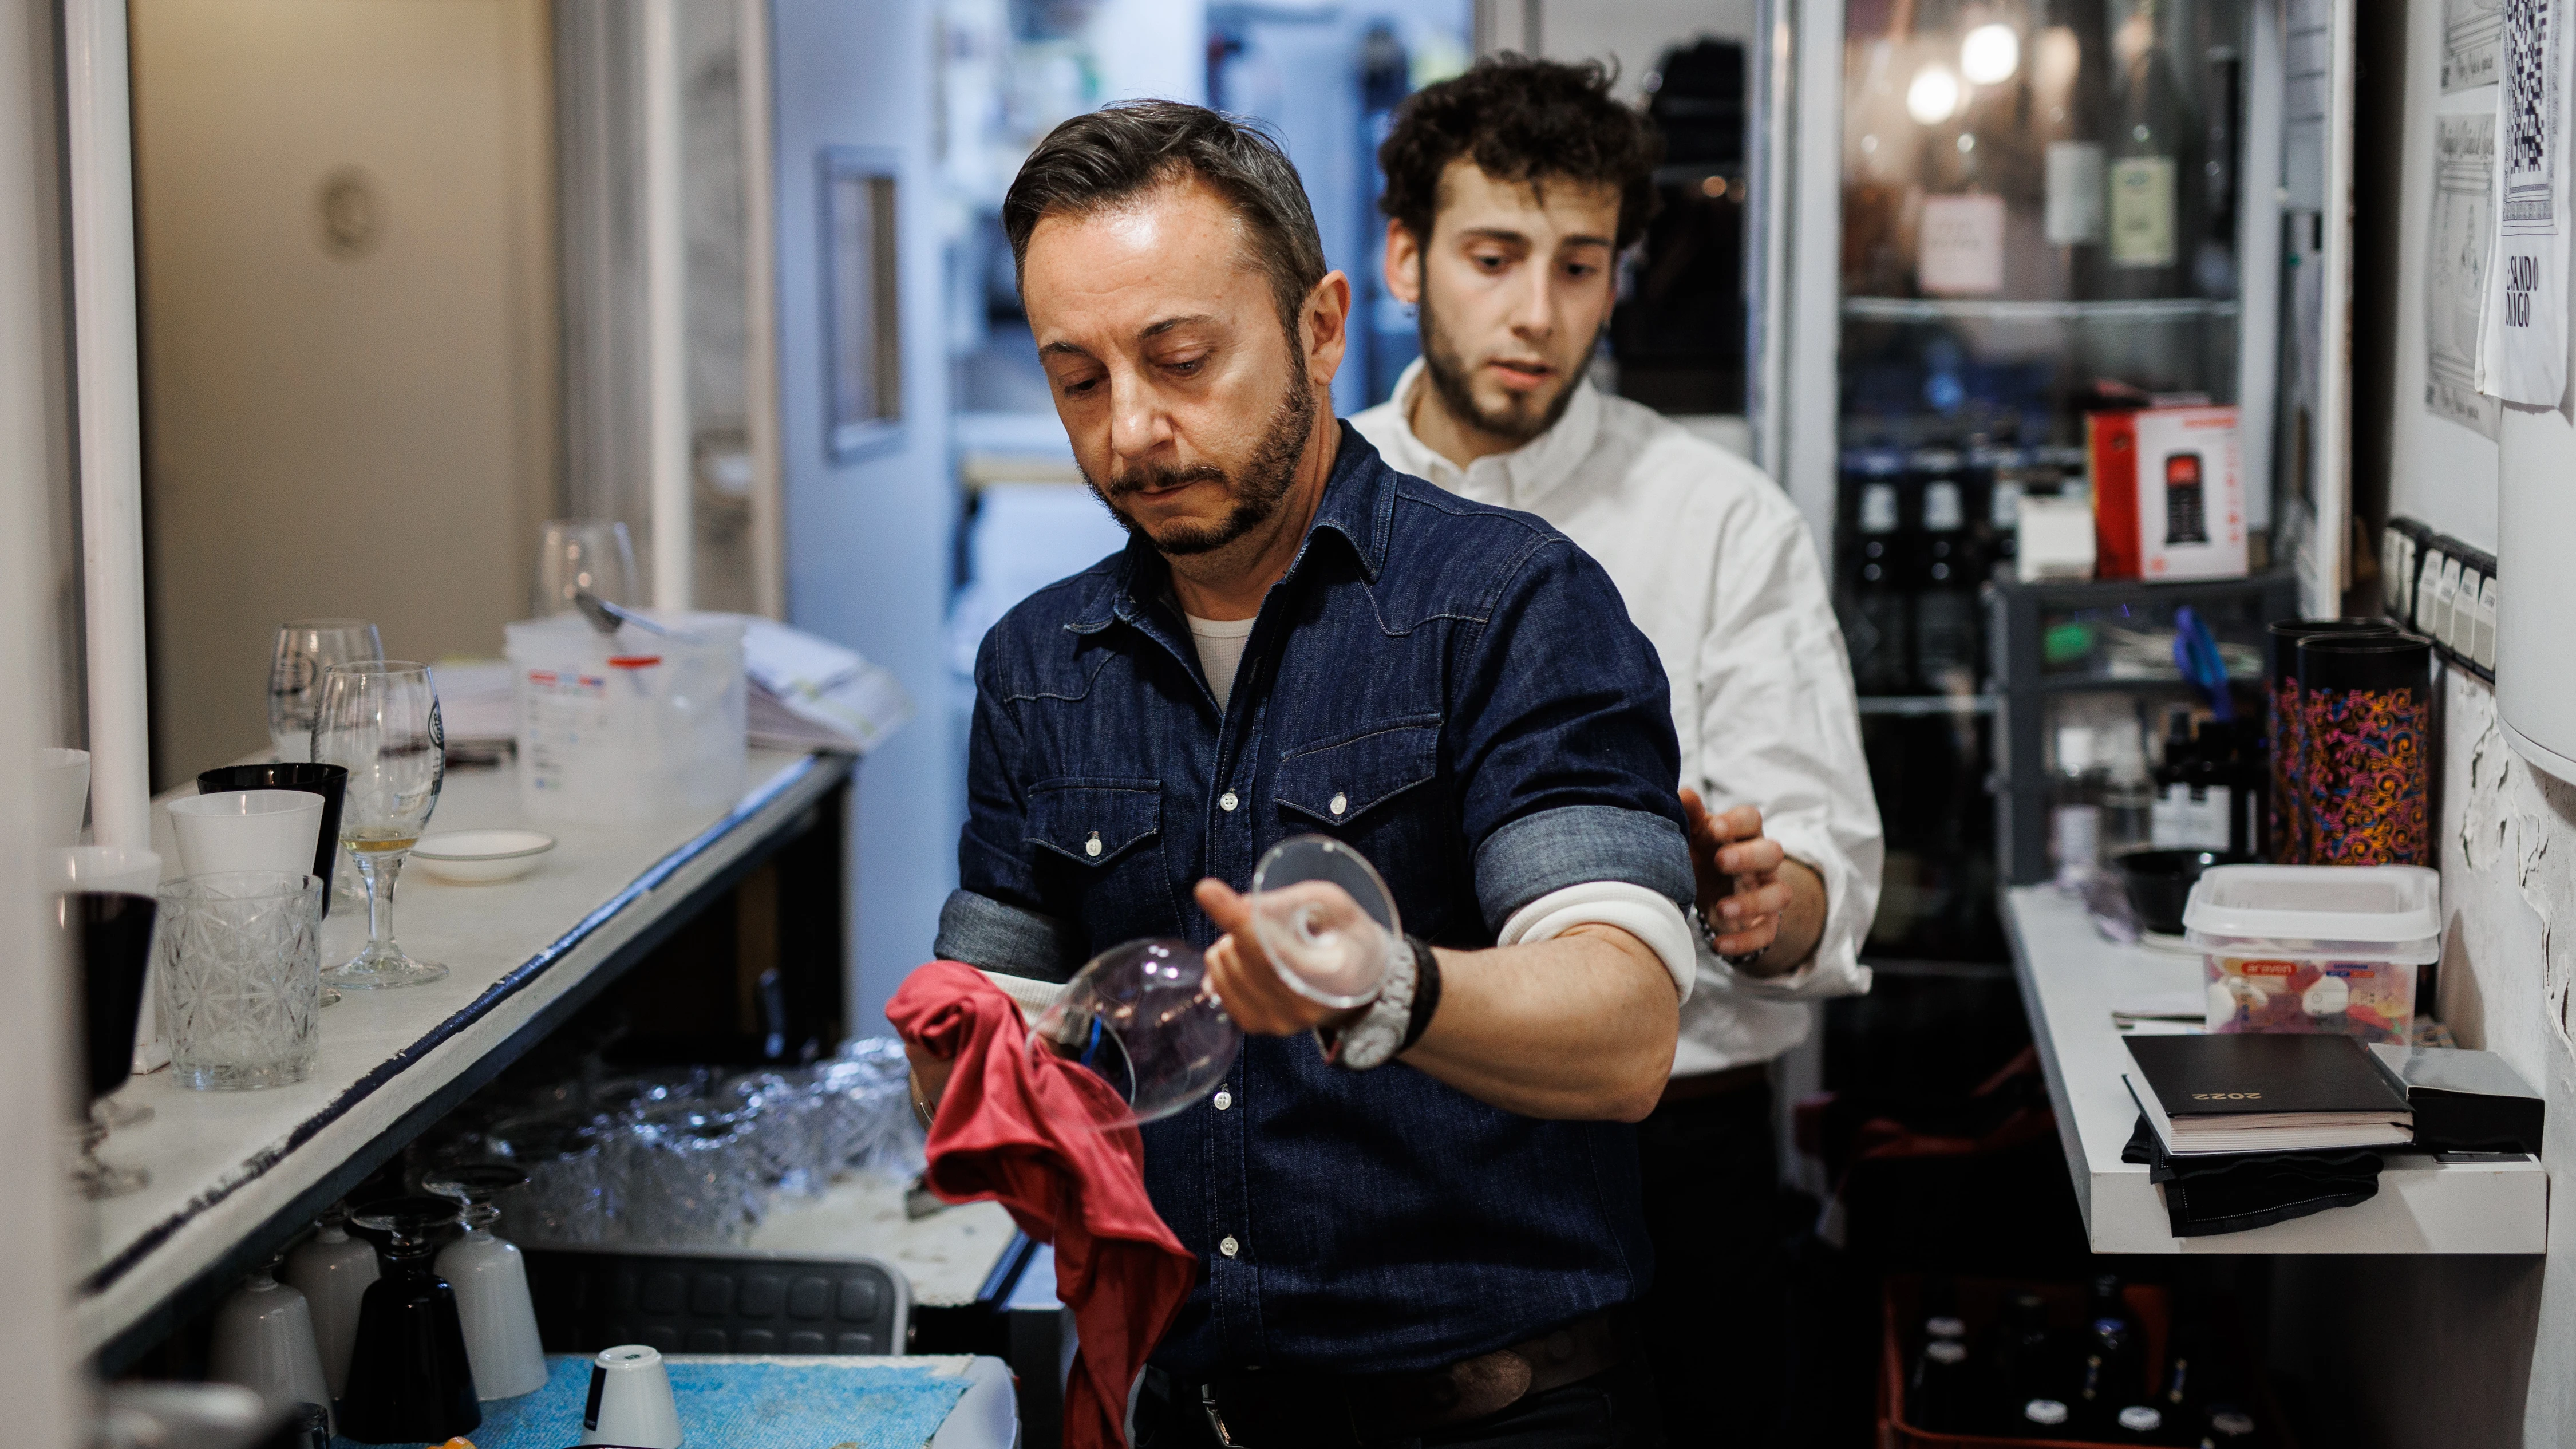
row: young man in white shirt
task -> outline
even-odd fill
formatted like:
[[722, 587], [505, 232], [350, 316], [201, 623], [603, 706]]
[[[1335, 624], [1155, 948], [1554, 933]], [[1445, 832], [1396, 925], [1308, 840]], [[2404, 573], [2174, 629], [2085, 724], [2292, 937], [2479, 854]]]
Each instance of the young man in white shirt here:
[[1644, 118], [1611, 98], [1603, 69], [1500, 56], [1407, 99], [1384, 146], [1387, 287], [1418, 311], [1423, 356], [1400, 379], [1391, 400], [1352, 419], [1390, 464], [1469, 498], [1541, 515], [1604, 565], [1669, 676], [1702, 917], [1698, 987], [1683, 1011], [1672, 1081], [1641, 1133], [1647, 1212], [1658, 1260], [1643, 1323], [1673, 1444], [1764, 1441], [1782, 1406], [1786, 1304], [1768, 1063], [1811, 1031], [1810, 1000], [1867, 991], [1871, 973], [1856, 960], [1876, 906], [1883, 849], [1847, 658], [1813, 540], [1791, 500], [1759, 469], [1637, 404], [1596, 391], [1584, 372], [1615, 301], [1616, 255], [1644, 232], [1658, 147]]

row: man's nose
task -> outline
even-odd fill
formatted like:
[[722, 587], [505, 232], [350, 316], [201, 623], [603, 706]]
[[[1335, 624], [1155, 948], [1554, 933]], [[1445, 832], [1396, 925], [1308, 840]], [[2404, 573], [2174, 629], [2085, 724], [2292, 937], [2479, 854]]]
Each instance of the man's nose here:
[[1547, 269], [1543, 267], [1526, 267], [1515, 281], [1510, 317], [1513, 332], [1524, 340], [1539, 341], [1551, 335], [1557, 324], [1557, 301]]
[[1134, 370], [1120, 369], [1111, 373], [1110, 444], [1115, 464], [1113, 476], [1125, 472], [1127, 466], [1148, 456], [1168, 445], [1172, 439], [1170, 420], [1153, 388]]

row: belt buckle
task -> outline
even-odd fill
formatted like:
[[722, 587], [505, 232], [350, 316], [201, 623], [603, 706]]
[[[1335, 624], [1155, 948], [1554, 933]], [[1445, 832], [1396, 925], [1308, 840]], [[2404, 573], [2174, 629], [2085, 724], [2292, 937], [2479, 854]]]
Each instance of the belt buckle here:
[[1221, 1449], [1247, 1449], [1233, 1439], [1222, 1416], [1212, 1385], [1202, 1384], [1200, 1388], [1201, 1407]]

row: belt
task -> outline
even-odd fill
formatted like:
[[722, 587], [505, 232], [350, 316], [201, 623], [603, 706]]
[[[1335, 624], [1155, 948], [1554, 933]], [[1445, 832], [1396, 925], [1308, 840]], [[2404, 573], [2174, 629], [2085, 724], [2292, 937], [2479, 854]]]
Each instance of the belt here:
[[1770, 1063], [1764, 1062], [1669, 1079], [1659, 1100], [1659, 1105], [1696, 1101], [1733, 1094], [1768, 1084]]
[[1426, 1372], [1378, 1376], [1335, 1376], [1259, 1371], [1230, 1375], [1199, 1387], [1195, 1394], [1218, 1444], [1233, 1449], [1315, 1449], [1414, 1437], [1426, 1430], [1469, 1422], [1495, 1414], [1528, 1396], [1572, 1384], [1615, 1367], [1624, 1357], [1621, 1331], [1607, 1311], [1563, 1325], [1550, 1333]]

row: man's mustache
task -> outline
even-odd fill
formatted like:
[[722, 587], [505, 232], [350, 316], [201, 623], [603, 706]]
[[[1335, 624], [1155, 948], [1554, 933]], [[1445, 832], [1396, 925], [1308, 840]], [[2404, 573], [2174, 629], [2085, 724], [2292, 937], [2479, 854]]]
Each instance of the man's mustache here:
[[1198, 465], [1186, 468], [1152, 467], [1111, 478], [1107, 492], [1110, 498], [1122, 498], [1150, 490], [1161, 490], [1199, 481], [1228, 482], [1227, 473], [1212, 465]]

